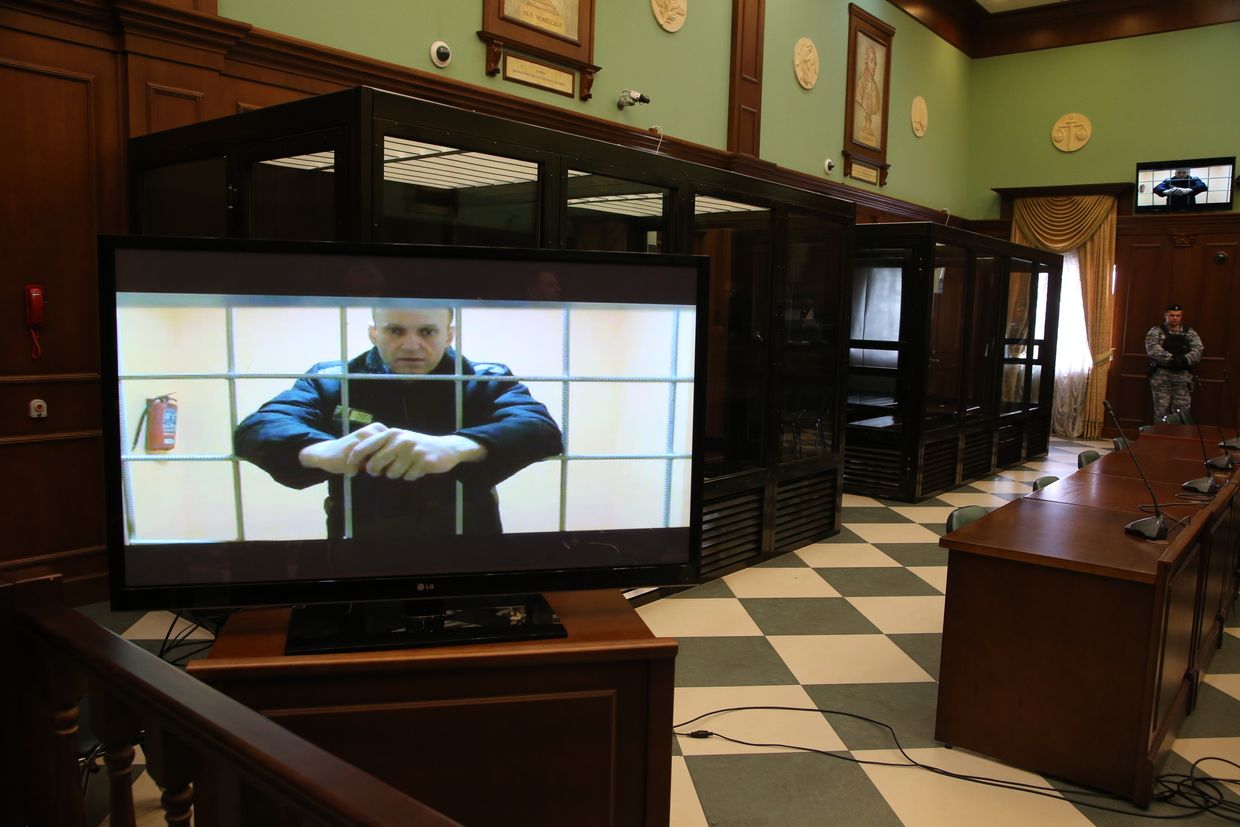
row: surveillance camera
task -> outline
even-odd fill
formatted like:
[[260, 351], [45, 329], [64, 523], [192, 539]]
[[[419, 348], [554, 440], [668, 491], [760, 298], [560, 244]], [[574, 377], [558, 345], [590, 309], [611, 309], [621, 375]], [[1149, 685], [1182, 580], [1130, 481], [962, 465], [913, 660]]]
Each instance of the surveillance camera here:
[[436, 66], [441, 68], [445, 67], [451, 62], [452, 54], [451, 48], [445, 41], [435, 41], [430, 48], [430, 56], [432, 61]]
[[618, 109], [622, 109], [641, 103], [650, 103], [651, 99], [646, 95], [635, 89], [631, 90], [627, 89], [621, 91], [617, 104]]
[[829, 174], [833, 171], [835, 167], [835, 162], [829, 158], [825, 160], [824, 165], [825, 171]]

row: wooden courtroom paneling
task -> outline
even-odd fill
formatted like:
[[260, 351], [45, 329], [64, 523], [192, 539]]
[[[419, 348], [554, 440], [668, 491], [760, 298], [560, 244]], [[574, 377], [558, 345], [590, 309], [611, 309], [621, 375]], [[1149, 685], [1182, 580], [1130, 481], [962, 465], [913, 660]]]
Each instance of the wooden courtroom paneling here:
[[1185, 307], [1185, 320], [1202, 338], [1206, 354], [1195, 372], [1200, 382], [1191, 402], [1194, 421], [1234, 428], [1240, 415], [1240, 362], [1240, 326], [1233, 323], [1234, 303], [1240, 300], [1236, 282], [1240, 274], [1240, 214], [1211, 214], [1121, 217], [1116, 243], [1116, 312], [1112, 338], [1116, 351], [1109, 378], [1108, 393], [1125, 428], [1152, 422], [1152, 405], [1148, 388], [1144, 337], [1151, 326], [1162, 322], [1164, 310], [1171, 301]]
[[759, 155], [761, 124], [762, 77], [765, 0], [733, 0], [732, 52], [728, 117], [728, 150], [755, 156]]
[[[20, 562], [46, 562], [65, 574], [70, 599], [98, 593], [103, 582], [102, 456], [99, 441], [96, 233], [120, 231], [122, 164], [117, 56], [109, 51], [5, 29], [0, 66], [0, 174], [5, 196], [0, 199], [0, 315], [12, 322], [0, 329], [0, 473], [8, 482], [3, 503], [6, 537], [0, 548], [0, 568]], [[30, 335], [23, 323], [24, 284], [42, 284], [46, 297], [45, 321], [39, 332], [42, 354], [34, 359]], [[27, 403], [35, 397], [47, 401], [49, 417], [30, 420]]]

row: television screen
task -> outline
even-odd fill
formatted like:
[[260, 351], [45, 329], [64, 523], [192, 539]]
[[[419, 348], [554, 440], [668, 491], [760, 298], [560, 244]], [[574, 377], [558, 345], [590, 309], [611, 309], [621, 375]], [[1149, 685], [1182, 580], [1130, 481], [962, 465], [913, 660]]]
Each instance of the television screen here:
[[1233, 201], [1233, 185], [1235, 178], [1235, 157], [1224, 157], [1138, 163], [1136, 171], [1136, 196], [1134, 212], [1139, 213], [1205, 210], [1231, 210]]
[[419, 246], [106, 237], [100, 239], [101, 315], [110, 579], [115, 608], [186, 608], [380, 600], [688, 583], [697, 580], [700, 526], [700, 387], [707, 260], [701, 257]]

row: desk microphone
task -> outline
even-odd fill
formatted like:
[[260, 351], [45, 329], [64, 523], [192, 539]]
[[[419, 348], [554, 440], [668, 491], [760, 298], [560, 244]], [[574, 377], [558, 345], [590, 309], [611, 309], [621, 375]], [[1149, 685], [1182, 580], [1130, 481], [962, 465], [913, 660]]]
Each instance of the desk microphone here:
[[1135, 534], [1150, 539], [1160, 540], [1167, 538], [1167, 527], [1153, 490], [1138, 461], [1133, 443], [1128, 441], [1108, 400], [1104, 400], [1103, 405], [1120, 435], [1131, 448], [1126, 453], [1131, 456], [1137, 471], [1151, 497], [1154, 512], [1153, 516], [1142, 518], [1125, 525], [1125, 532]]
[[[1208, 458], [1201, 426], [1197, 422], [1196, 427], [1199, 438], [1203, 459], [1207, 473], [1204, 477], [1183, 482], [1182, 489], [1212, 496], [1221, 487], [1214, 477], [1212, 469], [1218, 467], [1225, 469], [1230, 468], [1230, 456], [1226, 454], [1212, 459]], [[1177, 413], [1184, 418], [1183, 412], [1177, 409]], [[1221, 461], [1222, 465], [1218, 465]]]
[[[1227, 372], [1225, 366], [1222, 370], [1223, 387], [1220, 402], [1220, 411], [1218, 419], [1218, 428], [1221, 440], [1218, 447], [1226, 449], [1240, 450], [1240, 436], [1234, 437], [1230, 439], [1225, 439], [1222, 429], [1223, 414], [1224, 406], [1229, 397], [1229, 386]], [[1233, 428], [1240, 432], [1240, 427], [1237, 427], [1235, 410], [1233, 408]]]

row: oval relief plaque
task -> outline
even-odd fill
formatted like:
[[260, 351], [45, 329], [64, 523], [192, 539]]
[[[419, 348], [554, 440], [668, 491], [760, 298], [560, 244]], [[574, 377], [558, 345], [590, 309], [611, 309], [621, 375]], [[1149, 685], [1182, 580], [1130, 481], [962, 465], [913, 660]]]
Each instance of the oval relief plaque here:
[[1080, 113], [1069, 113], [1058, 119], [1053, 126], [1051, 136], [1053, 144], [1062, 152], [1073, 152], [1079, 150], [1088, 143], [1092, 134], [1092, 124], [1086, 116]]
[[918, 95], [913, 98], [910, 115], [912, 131], [919, 138], [924, 136], [928, 127], [928, 107], [926, 101], [922, 96]]
[[808, 90], [814, 87], [818, 79], [820, 66], [818, 52], [815, 45], [809, 37], [801, 37], [794, 46], [794, 71], [799, 85]]
[[661, 28], [669, 32], [678, 32], [684, 24], [687, 14], [687, 0], [651, 0], [652, 11]]

